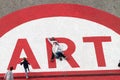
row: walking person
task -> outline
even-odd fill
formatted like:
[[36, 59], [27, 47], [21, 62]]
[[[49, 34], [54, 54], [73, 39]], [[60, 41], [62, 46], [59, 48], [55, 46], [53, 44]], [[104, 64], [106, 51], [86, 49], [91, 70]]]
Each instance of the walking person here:
[[48, 40], [52, 45], [52, 54], [51, 61], [54, 61], [54, 58], [59, 59], [60, 59], [61, 62], [63, 57], [65, 60], [66, 58], [66, 57], [63, 53], [63, 51], [60, 45], [55, 39], [53, 36], [52, 38], [48, 38]]
[[13, 71], [13, 69], [12, 65], [10, 68], [6, 73], [4, 77], [4, 80], [14, 80], [12, 69]]
[[30, 78], [28, 76], [28, 70], [30, 73], [29, 65], [30, 65], [26, 58], [24, 57], [22, 62], [19, 64], [23, 65], [25, 72], [26, 78]]

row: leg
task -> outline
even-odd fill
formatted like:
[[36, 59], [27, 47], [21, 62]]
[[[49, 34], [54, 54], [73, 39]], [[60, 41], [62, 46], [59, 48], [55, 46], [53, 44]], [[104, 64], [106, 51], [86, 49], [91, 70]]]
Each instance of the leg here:
[[57, 52], [56, 54], [58, 55], [58, 60], [59, 58], [61, 62], [62, 61], [62, 57], [61, 52]]
[[66, 58], [66, 57], [61, 51], [60, 55], [61, 57]]
[[54, 61], [55, 56], [53, 52], [52, 53], [51, 61]]
[[29, 65], [28, 67], [28, 71], [30, 72]]
[[25, 73], [27, 79], [28, 77], [27, 68], [25, 68]]

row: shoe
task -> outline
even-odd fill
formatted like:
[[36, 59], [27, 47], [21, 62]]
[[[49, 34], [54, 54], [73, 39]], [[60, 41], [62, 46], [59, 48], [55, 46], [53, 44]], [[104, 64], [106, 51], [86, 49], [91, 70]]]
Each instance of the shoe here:
[[30, 77], [26, 76], [26, 80], [27, 79]]
[[60, 61], [62, 61], [62, 58], [60, 56]]

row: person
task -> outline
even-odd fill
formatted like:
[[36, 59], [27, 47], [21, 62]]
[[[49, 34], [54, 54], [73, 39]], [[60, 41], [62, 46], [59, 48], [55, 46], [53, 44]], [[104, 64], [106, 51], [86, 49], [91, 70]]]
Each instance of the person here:
[[25, 72], [26, 78], [28, 78], [28, 70], [30, 73], [29, 65], [30, 65], [26, 58], [24, 56], [22, 63], [21, 61], [20, 65], [23, 65]]
[[14, 80], [13, 73], [12, 74], [13, 67], [11, 66], [10, 68], [6, 73], [4, 77], [4, 80]]
[[120, 61], [119, 59], [118, 67], [120, 67]]
[[52, 47], [52, 54], [51, 61], [54, 61], [54, 58], [59, 59], [61, 60], [59, 61], [62, 61], [62, 58], [66, 59], [66, 57], [63, 53], [63, 51], [60, 45], [55, 39], [53, 36], [52, 38], [48, 38], [48, 41], [51, 43]]

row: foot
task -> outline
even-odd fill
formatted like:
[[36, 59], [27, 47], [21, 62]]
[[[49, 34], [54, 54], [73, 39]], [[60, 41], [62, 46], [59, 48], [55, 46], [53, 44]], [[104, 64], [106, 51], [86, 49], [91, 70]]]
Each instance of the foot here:
[[26, 76], [26, 80], [27, 79], [30, 77]]
[[60, 61], [62, 61], [62, 58], [60, 56]]

